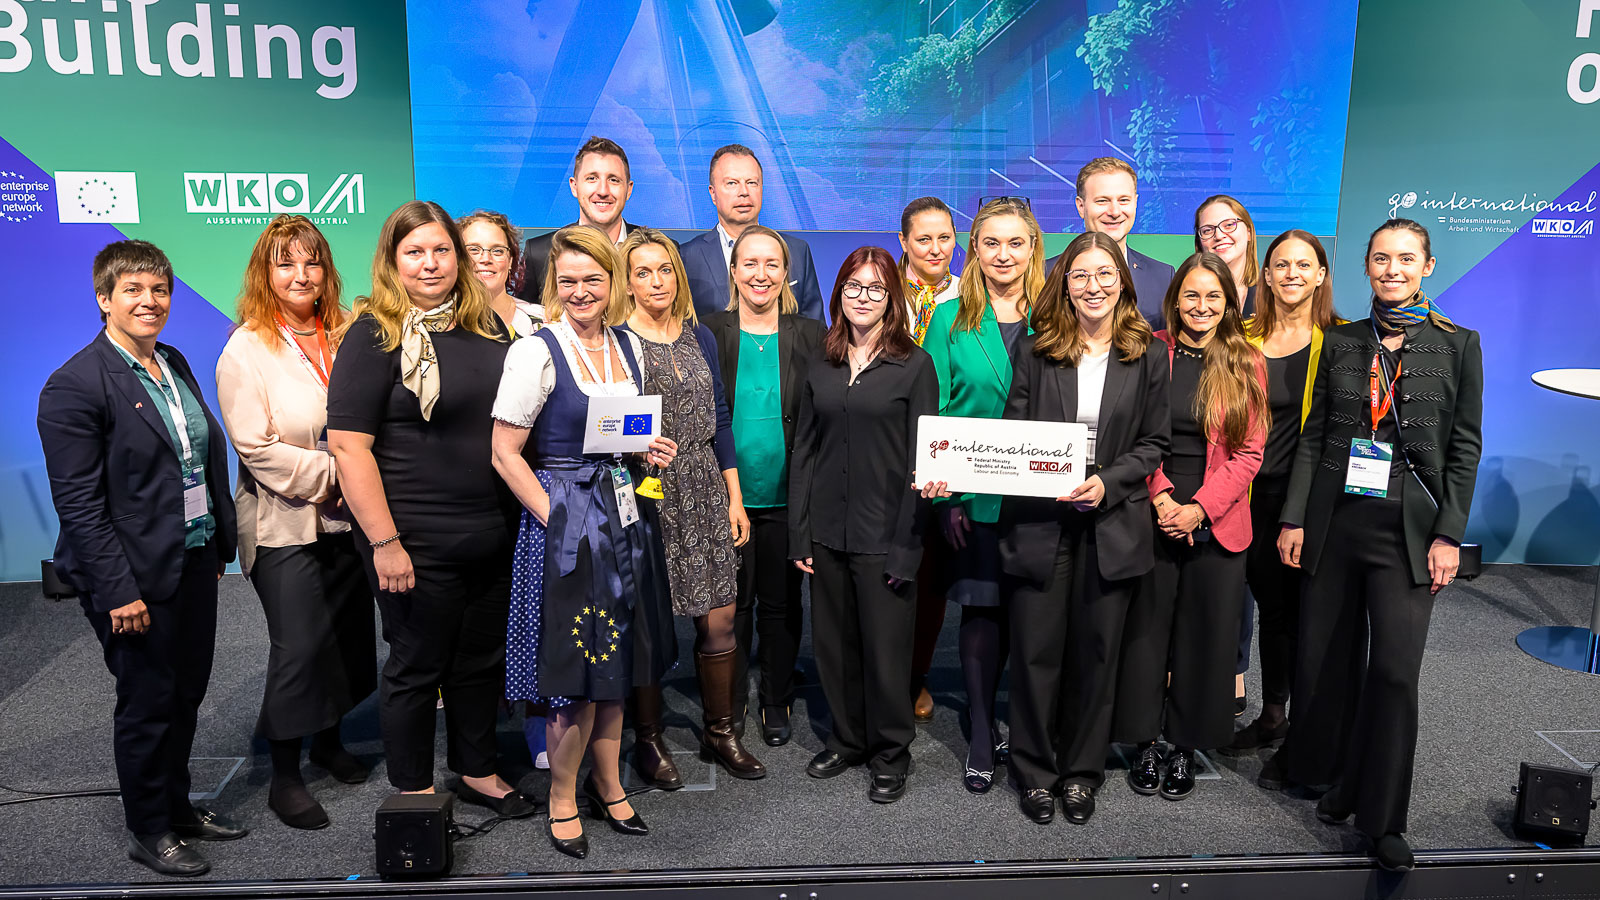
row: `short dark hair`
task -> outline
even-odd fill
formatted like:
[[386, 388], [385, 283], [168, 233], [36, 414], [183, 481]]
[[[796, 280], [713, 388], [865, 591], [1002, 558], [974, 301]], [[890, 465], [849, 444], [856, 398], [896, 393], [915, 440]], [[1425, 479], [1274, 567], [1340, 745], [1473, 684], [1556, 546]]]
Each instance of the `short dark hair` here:
[[610, 139], [599, 136], [591, 136], [579, 149], [574, 157], [573, 172], [572, 177], [576, 178], [583, 159], [586, 155], [594, 154], [615, 156], [623, 162], [626, 177], [631, 183], [631, 168], [625, 151], [616, 143]]
[[760, 161], [752, 149], [741, 144], [733, 143], [719, 148], [713, 153], [708, 170], [708, 180], [714, 177], [713, 173], [716, 165], [721, 158], [731, 155], [747, 157], [755, 161], [760, 171], [764, 171]]
[[[108, 244], [97, 253], [93, 261], [92, 274], [94, 289], [97, 296], [111, 296], [121, 278], [127, 275], [141, 273], [154, 273], [166, 279], [169, 289], [176, 287], [172, 264], [164, 252], [150, 242], [136, 239], [128, 239]], [[102, 322], [106, 321], [107, 315], [102, 311]]]

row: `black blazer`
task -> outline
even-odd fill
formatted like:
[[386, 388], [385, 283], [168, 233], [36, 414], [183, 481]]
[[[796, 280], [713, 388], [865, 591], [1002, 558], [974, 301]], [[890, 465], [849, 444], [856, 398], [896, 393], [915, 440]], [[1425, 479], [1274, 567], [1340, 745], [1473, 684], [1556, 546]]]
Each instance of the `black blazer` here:
[[[1094, 514], [1100, 576], [1111, 581], [1136, 577], [1152, 569], [1154, 562], [1153, 525], [1146, 482], [1170, 449], [1169, 366], [1167, 346], [1153, 339], [1143, 355], [1129, 363], [1121, 360], [1115, 347], [1111, 350], [1100, 407], [1093, 463], [1105, 486], [1105, 496]], [[1004, 497], [999, 518], [1002, 571], [1041, 586], [1049, 581], [1060, 539], [1061, 519], [1068, 508], [1052, 498]], [[1078, 414], [1078, 369], [1034, 354], [1032, 342], [1023, 342], [1013, 356], [1013, 378], [1003, 418], [1042, 421], [1074, 422]]]
[[[1411, 471], [1401, 481], [1404, 538], [1414, 584], [1428, 584], [1427, 551], [1434, 535], [1459, 542], [1463, 539], [1482, 450], [1482, 360], [1479, 333], [1462, 327], [1451, 333], [1428, 321], [1407, 337], [1400, 350], [1401, 379], [1394, 413], [1399, 417], [1400, 440], [1393, 465], [1407, 465]], [[1315, 573], [1333, 512], [1343, 495], [1352, 438], [1371, 437], [1370, 366], [1379, 343], [1369, 318], [1331, 327], [1325, 334], [1309, 410], [1300, 439], [1281, 522], [1306, 528], [1301, 563], [1307, 573]]]
[[[103, 332], [50, 376], [41, 392], [37, 424], [60, 528], [53, 565], [63, 581], [87, 597], [96, 611], [107, 612], [141, 599], [148, 604], [164, 602], [176, 594], [183, 566], [185, 531], [180, 467], [172, 463], [177, 448], [145, 387]], [[236, 553], [235, 511], [228, 478], [227, 437], [205, 402], [189, 364], [175, 348], [158, 343], [175, 377], [182, 379], [202, 404], [210, 431], [206, 473], [219, 559], [231, 563]]]
[[[519, 299], [532, 303], [543, 303], [542, 292], [544, 285], [551, 241], [557, 228], [526, 240], [523, 249], [524, 278], [520, 286]], [[642, 226], [638, 226], [623, 220], [625, 235]], [[580, 223], [573, 221], [566, 228]]]
[[[781, 315], [777, 337], [781, 369], [780, 382], [782, 421], [786, 455], [792, 455], [795, 430], [803, 387], [812, 360], [821, 355], [825, 331], [821, 322], [801, 315]], [[704, 324], [711, 332], [716, 342], [722, 383], [730, 419], [737, 399], [737, 375], [740, 346], [739, 313], [735, 310], [725, 310], [704, 318]]]

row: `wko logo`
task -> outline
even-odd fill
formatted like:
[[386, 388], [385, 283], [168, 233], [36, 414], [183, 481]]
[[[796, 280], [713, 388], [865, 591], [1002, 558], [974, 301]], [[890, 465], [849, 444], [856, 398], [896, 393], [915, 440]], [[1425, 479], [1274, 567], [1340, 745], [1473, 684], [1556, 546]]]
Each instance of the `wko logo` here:
[[365, 214], [364, 178], [362, 174], [339, 174], [313, 206], [309, 174], [237, 173], [188, 173], [183, 174], [187, 212], [212, 215], [221, 214], [249, 215], [254, 214]]
[[1579, 220], [1575, 219], [1536, 218], [1531, 220], [1531, 234], [1536, 236], [1555, 237], [1583, 237], [1593, 235], [1594, 219]]
[[1047, 460], [1029, 460], [1029, 470], [1035, 472], [1070, 474], [1073, 465], [1069, 462]]

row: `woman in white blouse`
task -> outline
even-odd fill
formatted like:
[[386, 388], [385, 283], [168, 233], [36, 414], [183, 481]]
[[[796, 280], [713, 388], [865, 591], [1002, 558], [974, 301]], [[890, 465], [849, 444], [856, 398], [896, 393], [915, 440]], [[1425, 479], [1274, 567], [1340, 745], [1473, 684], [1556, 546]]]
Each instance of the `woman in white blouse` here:
[[299, 763], [303, 738], [311, 736], [310, 760], [347, 784], [365, 782], [370, 770], [343, 747], [339, 733], [341, 718], [375, 689], [376, 669], [372, 596], [341, 503], [334, 462], [326, 443], [327, 382], [345, 313], [340, 304], [341, 283], [326, 239], [306, 217], [284, 215], [273, 219], [255, 243], [238, 302], [238, 322], [218, 361], [216, 373], [220, 413], [241, 462], [236, 493], [241, 561], [263, 604], [271, 646], [258, 732], [270, 742], [273, 771], [267, 804], [287, 826], [305, 829], [322, 828], [330, 822], [325, 811], [305, 786]]

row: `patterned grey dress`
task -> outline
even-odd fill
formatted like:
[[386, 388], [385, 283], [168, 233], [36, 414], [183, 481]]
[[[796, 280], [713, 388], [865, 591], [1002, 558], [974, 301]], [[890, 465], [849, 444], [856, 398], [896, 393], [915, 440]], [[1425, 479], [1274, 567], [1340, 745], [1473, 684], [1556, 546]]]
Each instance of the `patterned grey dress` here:
[[661, 531], [666, 554], [673, 611], [680, 616], [698, 616], [735, 602], [738, 558], [729, 521], [727, 487], [712, 444], [718, 427], [712, 368], [692, 327], [686, 323], [678, 339], [666, 345], [641, 338], [644, 393], [662, 396], [662, 434], [678, 442], [678, 454], [670, 466], [660, 472], [664, 497], [660, 504]]

